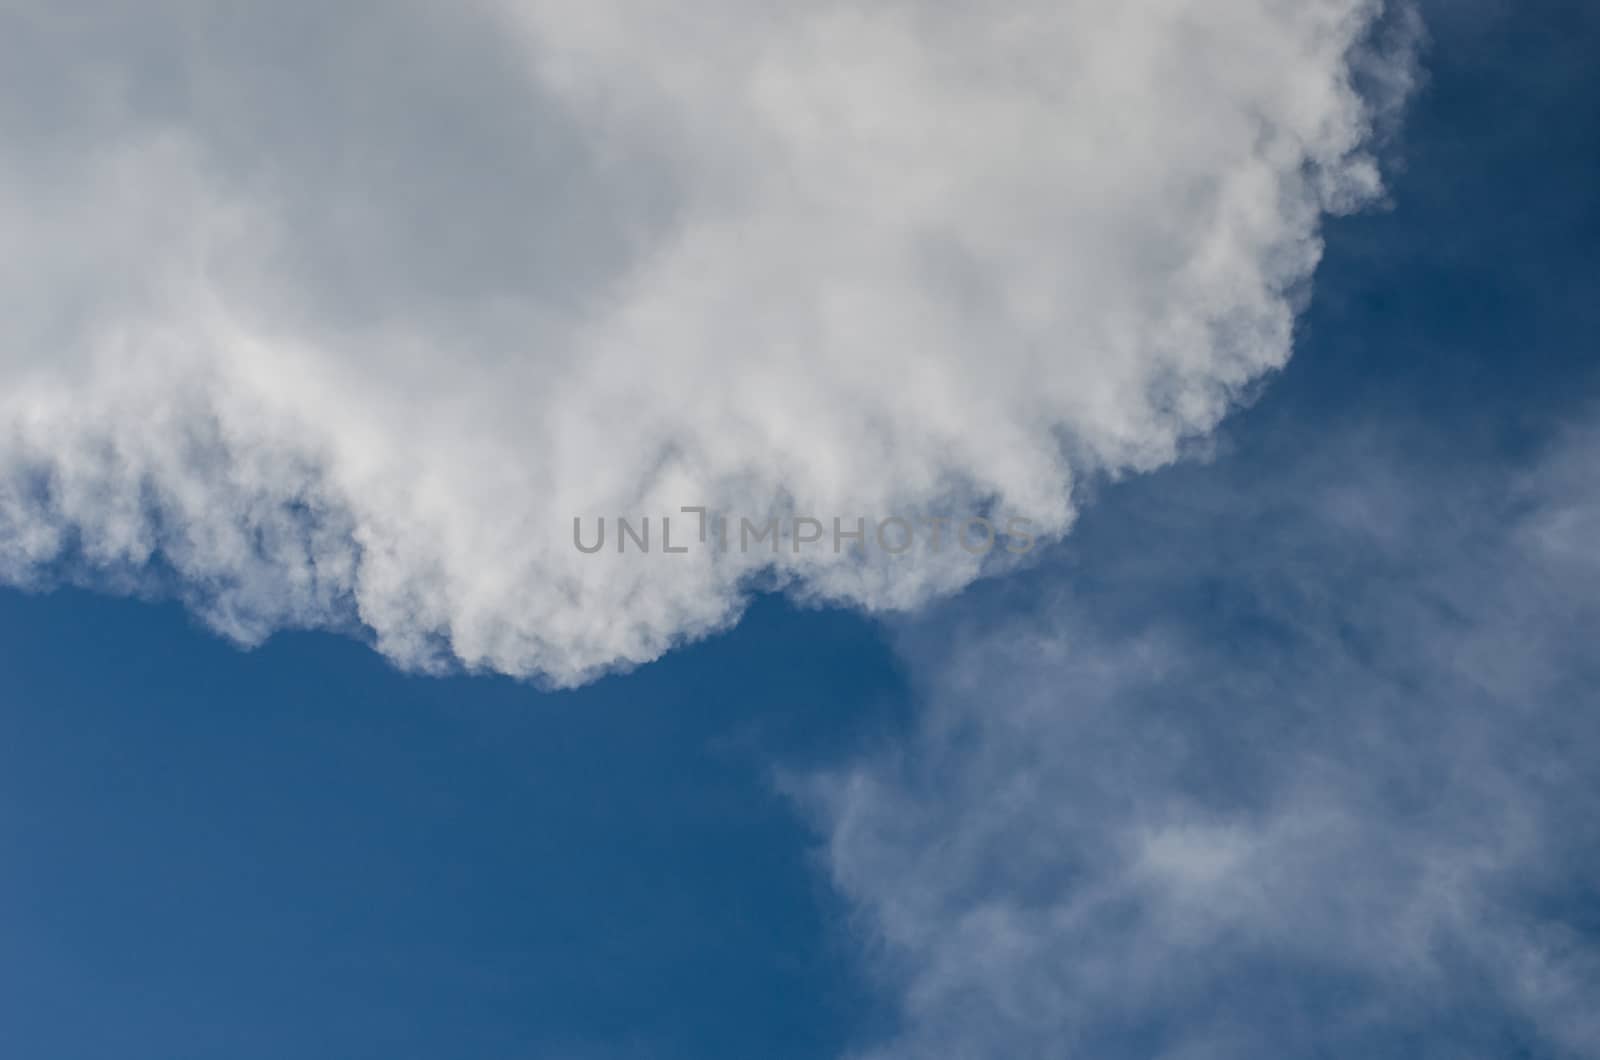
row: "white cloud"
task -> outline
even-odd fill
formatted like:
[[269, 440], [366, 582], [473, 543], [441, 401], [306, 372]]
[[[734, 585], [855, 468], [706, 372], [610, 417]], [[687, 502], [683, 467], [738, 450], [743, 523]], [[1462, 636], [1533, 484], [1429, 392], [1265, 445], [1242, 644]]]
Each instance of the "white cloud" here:
[[573, 516], [657, 515], [695, 504], [756, 516], [776, 506], [845, 517], [996, 506], [1057, 535], [1071, 524], [1073, 484], [1086, 475], [1156, 468], [1217, 422], [1241, 388], [1288, 358], [1293, 298], [1318, 258], [1318, 217], [1376, 193], [1367, 108], [1349, 85], [1355, 65], [1403, 87], [1403, 63], [1354, 52], [1380, 14], [1375, 0], [1172, 0], [778, 4], [636, 0], [481, 0], [461, 5], [107, 3], [73, 8], [23, 1], [0, 12], [0, 288], [0, 578], [28, 584], [61, 574], [126, 585], [154, 564], [219, 629], [248, 642], [282, 626], [362, 626], [402, 665], [464, 664], [570, 683], [732, 621], [760, 567], [801, 594], [879, 608], [907, 607], [973, 579], [981, 565], [959, 550], [903, 558], [579, 555], [570, 542]]
[[830, 772], [788, 781], [826, 837], [826, 863], [901, 1020], [899, 1032], [864, 1053], [874, 1058], [991, 1057], [1600, 1056], [1592, 882], [1600, 868], [1600, 786], [1597, 782], [1600, 588], [1593, 536], [1575, 537], [1600, 503], [1600, 434], [1576, 433], [1525, 471], [1411, 461], [1404, 441], [1345, 438], [1311, 447], [1285, 444], [1277, 466], [1220, 467], [1160, 491], [1143, 507], [1120, 507], [1079, 573], [1035, 580], [1031, 616], [933, 613], [907, 631], [907, 661], [924, 693], [911, 738]]

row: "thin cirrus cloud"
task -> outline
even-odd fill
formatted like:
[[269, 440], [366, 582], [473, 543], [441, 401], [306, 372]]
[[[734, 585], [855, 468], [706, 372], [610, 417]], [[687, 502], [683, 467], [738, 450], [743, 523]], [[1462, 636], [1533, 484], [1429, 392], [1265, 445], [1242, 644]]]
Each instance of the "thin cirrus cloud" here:
[[1592, 940], [1600, 794], [1592, 766], [1600, 735], [1593, 702], [1600, 574], [1592, 544], [1600, 527], [1600, 432], [1574, 431], [1527, 467], [1468, 460], [1431, 463], [1398, 432], [1339, 432], [1263, 466], [1224, 468], [1117, 512], [1119, 531], [999, 614], [931, 615], [907, 633], [904, 654], [924, 691], [911, 738], [820, 774], [789, 776], [787, 788], [814, 815], [833, 882], [851, 902], [874, 970], [900, 1013], [897, 1031], [859, 1055], [881, 1060], [952, 1056], [1254, 1058], [1312, 1055], [1387, 1057], [1595, 1056], [1600, 1047], [1600, 954]]
[[1005, 510], [1051, 537], [1069, 529], [1079, 480], [1159, 467], [1222, 417], [1241, 390], [1289, 357], [1294, 302], [1319, 257], [1319, 218], [1369, 202], [1381, 189], [1369, 149], [1375, 112], [1407, 85], [1406, 49], [1373, 46], [1404, 22], [1373, 0], [774, 4], [540, 0], [351, 8], [308, 3], [199, 5], [160, 0], [76, 8], [23, 1], [0, 12], [0, 241], [8, 308], [0, 337], [0, 579], [27, 585], [61, 579], [177, 592], [220, 631], [248, 643], [286, 626], [361, 629], [402, 666], [464, 665], [571, 684], [729, 623], [755, 583], [867, 608], [904, 608], [966, 584], [984, 569], [967, 553], [585, 556], [571, 546], [573, 517], [660, 515], [690, 504], [755, 516], [777, 510], [844, 516]]

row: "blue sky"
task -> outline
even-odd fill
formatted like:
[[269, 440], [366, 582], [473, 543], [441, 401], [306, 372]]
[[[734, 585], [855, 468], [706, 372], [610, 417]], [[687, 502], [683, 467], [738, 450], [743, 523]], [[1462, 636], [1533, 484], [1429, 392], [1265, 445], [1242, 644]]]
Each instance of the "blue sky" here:
[[6, 845], [26, 855], [7, 881], [6, 1049], [32, 1056], [529, 1055], [826, 1055], [876, 1018], [833, 899], [812, 865], [813, 839], [768, 781], [772, 761], [818, 759], [837, 751], [902, 684], [878, 634], [863, 620], [761, 607], [738, 630], [631, 676], [548, 697], [502, 678], [404, 678], [362, 646], [323, 635], [290, 635], [246, 655], [196, 629], [180, 610], [66, 592], [41, 598], [6, 596]]
[[[24, 1058], [319, 1057], [1600, 1057], [1600, 788], [1591, 766], [1600, 747], [1600, 379], [1594, 366], [1600, 268], [1600, 13], [1580, 2], [1422, 4], [1420, 21], [1335, 2], [1351, 32], [1244, 0], [1168, 26], [1017, 4], [1047, 39], [1038, 54], [1000, 34], [967, 52], [936, 25], [919, 47], [956, 65], [1016, 47], [1017, 69], [1085, 35], [1120, 61], [1073, 52], [1090, 99], [1118, 100], [1126, 143], [1066, 103], [1062, 137], [1102, 145], [1094, 159], [1031, 148], [1032, 82], [929, 87], [897, 24], [845, 18], [776, 36], [717, 2], [727, 37], [684, 44], [638, 3], [615, 25], [555, 2], [524, 5], [531, 53], [442, 15], [349, 25], [311, 9], [186, 26], [213, 50], [185, 54], [183, 4], [69, 25], [22, 6], [29, 41], [66, 56], [38, 105], [0, 109], [0, 153], [20, 174], [2, 202], [34, 219], [14, 244], [38, 273], [0, 272], [19, 297], [0, 453], [0, 1053]], [[587, 566], [565, 546], [569, 518], [715, 500], [735, 511], [777, 493], [832, 511], [989, 507], [1029, 514], [1046, 543], [1017, 561], [640, 561]], [[919, 184], [920, 114], [1016, 115], [1010, 154]], [[728, 78], [748, 45], [782, 56], [744, 87], [772, 109], [725, 114], [714, 90], [649, 64], [624, 76], [636, 22]], [[885, 100], [859, 143], [816, 132], [834, 96]], [[814, 275], [807, 229], [848, 244], [856, 303]], [[916, 223], [867, 224], [839, 202], [893, 186]], [[910, 360], [855, 336], [920, 341], [925, 317], [951, 336]], [[297, 61], [328, 95], [318, 111], [282, 83]], [[509, 86], [569, 42], [531, 103]], [[1030, 280], [1041, 271], [1067, 310], [1040, 323]], [[681, 280], [685, 261], [736, 293], [724, 302]], [[1236, 182], [1278, 205], [1264, 213], [1211, 190]], [[583, 357], [517, 360], [528, 336]], [[648, 357], [620, 352], [642, 319], [655, 329]], [[1227, 77], [1239, 41], [1261, 79]], [[1176, 188], [1207, 226], [1162, 208]], [[617, 264], [662, 245], [665, 267]], [[993, 146], [960, 124], [956, 148]], [[1263, 133], [1232, 138], [1241, 112]]]

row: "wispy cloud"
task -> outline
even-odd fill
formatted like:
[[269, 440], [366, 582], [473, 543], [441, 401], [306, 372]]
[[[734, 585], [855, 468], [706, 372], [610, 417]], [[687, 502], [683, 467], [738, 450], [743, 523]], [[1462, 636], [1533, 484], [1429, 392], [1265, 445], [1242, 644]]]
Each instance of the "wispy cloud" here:
[[1397, 437], [1345, 435], [1272, 462], [1170, 476], [1146, 503], [1100, 511], [1119, 531], [1026, 596], [1030, 616], [983, 613], [916, 626], [905, 647], [926, 700], [911, 742], [791, 785], [819, 822], [834, 883], [854, 902], [871, 961], [902, 1012], [899, 1035], [866, 1052], [873, 1057], [1176, 1057], [1600, 1055], [1600, 952], [1593, 947], [1594, 880], [1600, 869], [1600, 785], [1591, 766], [1599, 747], [1600, 570], [1592, 532], [1600, 501], [1600, 436], [1578, 430], [1526, 467], [1423, 462]]

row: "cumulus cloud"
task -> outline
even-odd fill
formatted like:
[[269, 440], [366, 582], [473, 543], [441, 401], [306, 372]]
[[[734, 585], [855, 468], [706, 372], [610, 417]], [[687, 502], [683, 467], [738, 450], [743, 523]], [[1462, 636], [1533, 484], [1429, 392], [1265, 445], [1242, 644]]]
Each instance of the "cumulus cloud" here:
[[874, 967], [901, 1011], [900, 1031], [862, 1054], [883, 1060], [920, 1057], [1600, 1056], [1600, 952], [1593, 943], [1593, 881], [1600, 867], [1596, 637], [1600, 637], [1600, 567], [1594, 561], [1600, 434], [1574, 434], [1526, 469], [1427, 463], [1411, 440], [1344, 439], [1305, 456], [1167, 483], [1151, 502], [1120, 511], [1116, 538], [1035, 590], [1029, 616], [933, 618], [909, 632], [905, 647], [925, 699], [912, 739], [823, 775], [790, 778], [791, 790], [816, 814], [832, 879], [856, 907]]
[[1370, 200], [1379, 182], [1367, 149], [1375, 104], [1353, 85], [1403, 92], [1405, 60], [1368, 47], [1383, 14], [1378, 0], [1154, 0], [771, 4], [712, 0], [477, 0], [457, 5], [196, 4], [177, 0], [61, 5], [23, 0], [0, 8], [0, 287], [0, 579], [31, 585], [66, 577], [179, 592], [217, 628], [248, 643], [286, 625], [360, 628], [401, 665], [481, 667], [566, 683], [641, 660], [734, 619], [753, 583], [871, 608], [904, 608], [971, 581], [986, 562], [963, 552], [637, 555], [581, 555], [570, 541], [573, 517], [657, 516], [692, 504], [752, 516], [1007, 512], [1054, 536], [1070, 527], [1077, 481], [1160, 466], [1216, 423], [1243, 389], [1289, 357], [1294, 301], [1317, 261], [1319, 217]]

